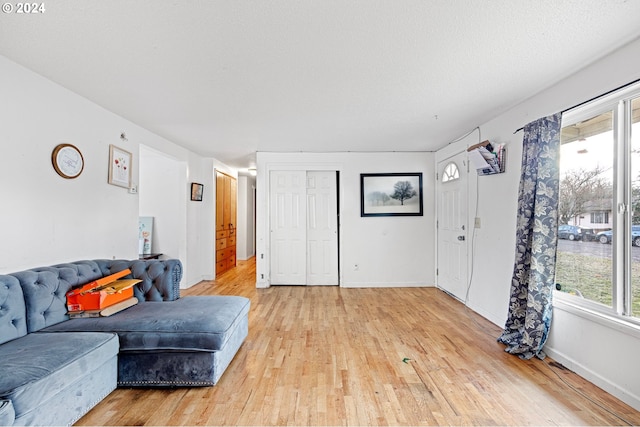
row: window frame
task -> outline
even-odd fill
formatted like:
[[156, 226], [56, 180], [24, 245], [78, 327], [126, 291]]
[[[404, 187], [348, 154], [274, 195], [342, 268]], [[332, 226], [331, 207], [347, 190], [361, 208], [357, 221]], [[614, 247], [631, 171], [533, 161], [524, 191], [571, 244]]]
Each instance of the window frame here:
[[554, 290], [554, 297], [565, 303], [583, 309], [587, 312], [596, 313], [625, 323], [640, 326], [640, 317], [632, 317], [632, 277], [631, 254], [632, 200], [631, 169], [632, 117], [632, 101], [640, 97], [640, 83], [635, 83], [619, 90], [612, 92], [563, 112], [561, 126], [562, 128], [610, 111], [612, 112], [612, 125], [614, 150], [613, 157], [613, 209], [611, 213], [613, 238], [612, 245], [612, 302], [611, 307], [560, 291]]

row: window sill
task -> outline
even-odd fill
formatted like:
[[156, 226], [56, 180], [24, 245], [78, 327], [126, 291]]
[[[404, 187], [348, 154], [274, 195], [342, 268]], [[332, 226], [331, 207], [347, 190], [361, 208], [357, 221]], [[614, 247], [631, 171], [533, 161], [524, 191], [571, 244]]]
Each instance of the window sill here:
[[585, 319], [599, 324], [603, 326], [640, 339], [640, 321], [636, 322], [625, 317], [603, 312], [593, 308], [587, 307], [583, 304], [581, 304], [582, 300], [577, 297], [567, 295], [561, 292], [554, 291], [553, 302], [554, 309], [559, 309], [578, 316]]

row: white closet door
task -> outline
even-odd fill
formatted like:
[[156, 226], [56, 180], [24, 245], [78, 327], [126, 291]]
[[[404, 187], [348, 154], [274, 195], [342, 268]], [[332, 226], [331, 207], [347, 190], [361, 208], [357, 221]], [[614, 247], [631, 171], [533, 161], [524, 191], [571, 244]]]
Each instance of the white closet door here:
[[338, 235], [337, 212], [337, 179], [335, 171], [307, 171], [307, 285], [339, 285], [338, 272]]
[[270, 277], [272, 285], [306, 285], [306, 171], [270, 171], [270, 218], [271, 270]]

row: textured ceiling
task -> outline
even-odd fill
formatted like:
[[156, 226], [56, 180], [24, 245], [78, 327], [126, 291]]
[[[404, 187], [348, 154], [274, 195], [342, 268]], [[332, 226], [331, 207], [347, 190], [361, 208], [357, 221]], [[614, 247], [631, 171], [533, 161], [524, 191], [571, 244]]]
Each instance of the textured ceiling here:
[[217, 1], [141, 0], [46, 0], [44, 13], [31, 15], [0, 14], [0, 54], [48, 78], [123, 117], [193, 151], [239, 168], [249, 167], [256, 151], [432, 151], [447, 143], [640, 35], [640, 0], [316, 0], [239, 0]]

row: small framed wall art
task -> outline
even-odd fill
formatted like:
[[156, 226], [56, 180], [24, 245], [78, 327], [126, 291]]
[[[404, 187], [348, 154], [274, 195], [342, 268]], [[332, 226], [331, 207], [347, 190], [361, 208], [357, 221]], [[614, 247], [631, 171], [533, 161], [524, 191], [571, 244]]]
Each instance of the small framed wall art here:
[[422, 173], [370, 173], [361, 175], [361, 217], [386, 216], [423, 216], [423, 206]]
[[191, 200], [194, 201], [202, 201], [203, 193], [203, 184], [197, 183], [193, 182], [195, 183], [191, 183]]
[[108, 183], [114, 185], [126, 188], [131, 188], [132, 166], [131, 168], [132, 160], [132, 154], [129, 152], [110, 144], [109, 160]]

